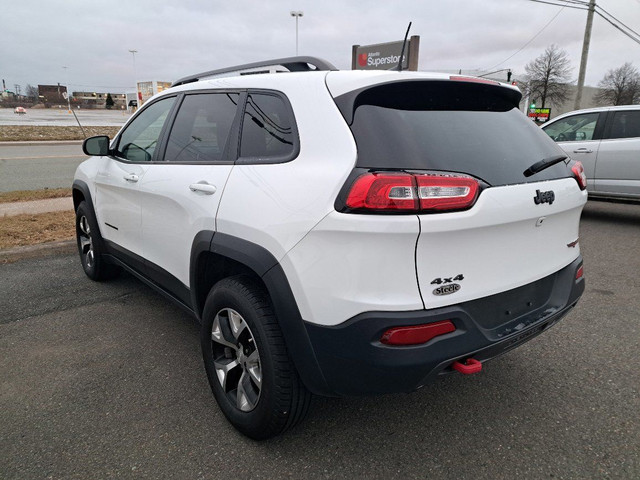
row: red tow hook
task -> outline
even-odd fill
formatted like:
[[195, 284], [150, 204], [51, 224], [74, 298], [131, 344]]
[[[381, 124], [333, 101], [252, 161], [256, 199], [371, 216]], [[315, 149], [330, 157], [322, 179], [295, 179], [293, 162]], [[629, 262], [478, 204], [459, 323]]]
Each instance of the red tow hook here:
[[457, 371], [465, 375], [469, 375], [477, 373], [482, 370], [482, 363], [479, 361], [472, 358], [464, 360], [464, 363], [457, 361], [453, 362], [452, 367]]

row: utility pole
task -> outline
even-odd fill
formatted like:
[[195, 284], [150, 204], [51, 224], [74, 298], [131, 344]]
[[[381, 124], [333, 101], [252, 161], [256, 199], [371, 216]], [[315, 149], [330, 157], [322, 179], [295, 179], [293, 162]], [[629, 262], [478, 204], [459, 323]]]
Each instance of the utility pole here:
[[67, 82], [67, 90], [66, 92], [68, 108], [68, 113], [71, 113], [70, 98], [71, 95], [70, 90], [69, 80], [68, 67], [66, 66], [61, 67], [65, 70], [65, 74]]
[[580, 67], [578, 81], [577, 89], [574, 107], [574, 111], [580, 109], [583, 90], [586, 72], [586, 68], [589, 48], [594, 14], [596, 4], [596, 0], [590, 0], [588, 8], [588, 12], [583, 44]]
[[[139, 100], [138, 95], [137, 74], [136, 70], [135, 55], [138, 51], [134, 49], [129, 49], [128, 51], [132, 54], [133, 58], [134, 83], [134, 88], [136, 104], [137, 104], [138, 109], [141, 105], [138, 104]], [[129, 109], [129, 107], [127, 104], [127, 109]], [[125, 100], [126, 98], [126, 93], [125, 95]]]

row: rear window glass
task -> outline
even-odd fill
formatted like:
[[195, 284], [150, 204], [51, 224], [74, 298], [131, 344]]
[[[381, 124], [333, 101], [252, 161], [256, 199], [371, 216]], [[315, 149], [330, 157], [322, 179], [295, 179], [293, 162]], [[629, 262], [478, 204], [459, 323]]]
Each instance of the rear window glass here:
[[285, 158], [291, 156], [294, 151], [294, 141], [293, 122], [283, 99], [274, 95], [251, 93], [247, 99], [243, 121], [240, 153], [242, 157], [255, 157], [262, 158], [266, 157]]
[[[380, 169], [434, 170], [464, 173], [475, 176], [491, 185], [521, 183], [567, 177], [570, 173], [563, 162], [528, 178], [522, 173], [535, 162], [563, 153], [549, 137], [517, 108], [519, 94], [503, 87], [459, 82], [423, 81], [394, 83], [368, 89], [351, 103], [355, 109], [351, 126], [358, 148], [357, 167]], [[336, 100], [343, 110], [348, 102]]]

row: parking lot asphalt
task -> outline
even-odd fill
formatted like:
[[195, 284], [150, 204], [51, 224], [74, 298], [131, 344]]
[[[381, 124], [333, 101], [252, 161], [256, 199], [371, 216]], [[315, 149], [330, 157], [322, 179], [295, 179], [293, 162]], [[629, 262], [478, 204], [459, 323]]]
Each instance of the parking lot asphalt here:
[[244, 438], [228, 425], [210, 394], [199, 351], [198, 326], [191, 317], [128, 275], [108, 283], [97, 284], [85, 278], [76, 255], [59, 255], [0, 266], [0, 479], [72, 478], [444, 478], [640, 478], [640, 281], [640, 205], [588, 202], [581, 224], [581, 245], [588, 287], [578, 307], [558, 325], [516, 350], [485, 364], [483, 372], [473, 376], [450, 375], [415, 393], [363, 398], [315, 399], [309, 418], [295, 429], [274, 440], [258, 443]]

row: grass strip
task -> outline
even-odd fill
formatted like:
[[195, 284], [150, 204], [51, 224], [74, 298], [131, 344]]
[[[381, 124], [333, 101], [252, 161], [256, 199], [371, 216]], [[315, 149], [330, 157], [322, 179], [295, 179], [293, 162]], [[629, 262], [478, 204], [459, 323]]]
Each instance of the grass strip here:
[[[45, 126], [23, 125], [3, 125], [0, 129], [0, 141], [43, 141], [66, 140], [83, 140], [85, 136], [79, 126]], [[82, 126], [87, 137], [99, 135], [106, 135], [113, 138], [121, 127], [115, 126]]]
[[41, 244], [49, 242], [72, 239], [75, 237], [75, 214], [72, 210], [37, 214], [24, 214], [12, 216], [5, 216], [0, 218], [0, 249]]

